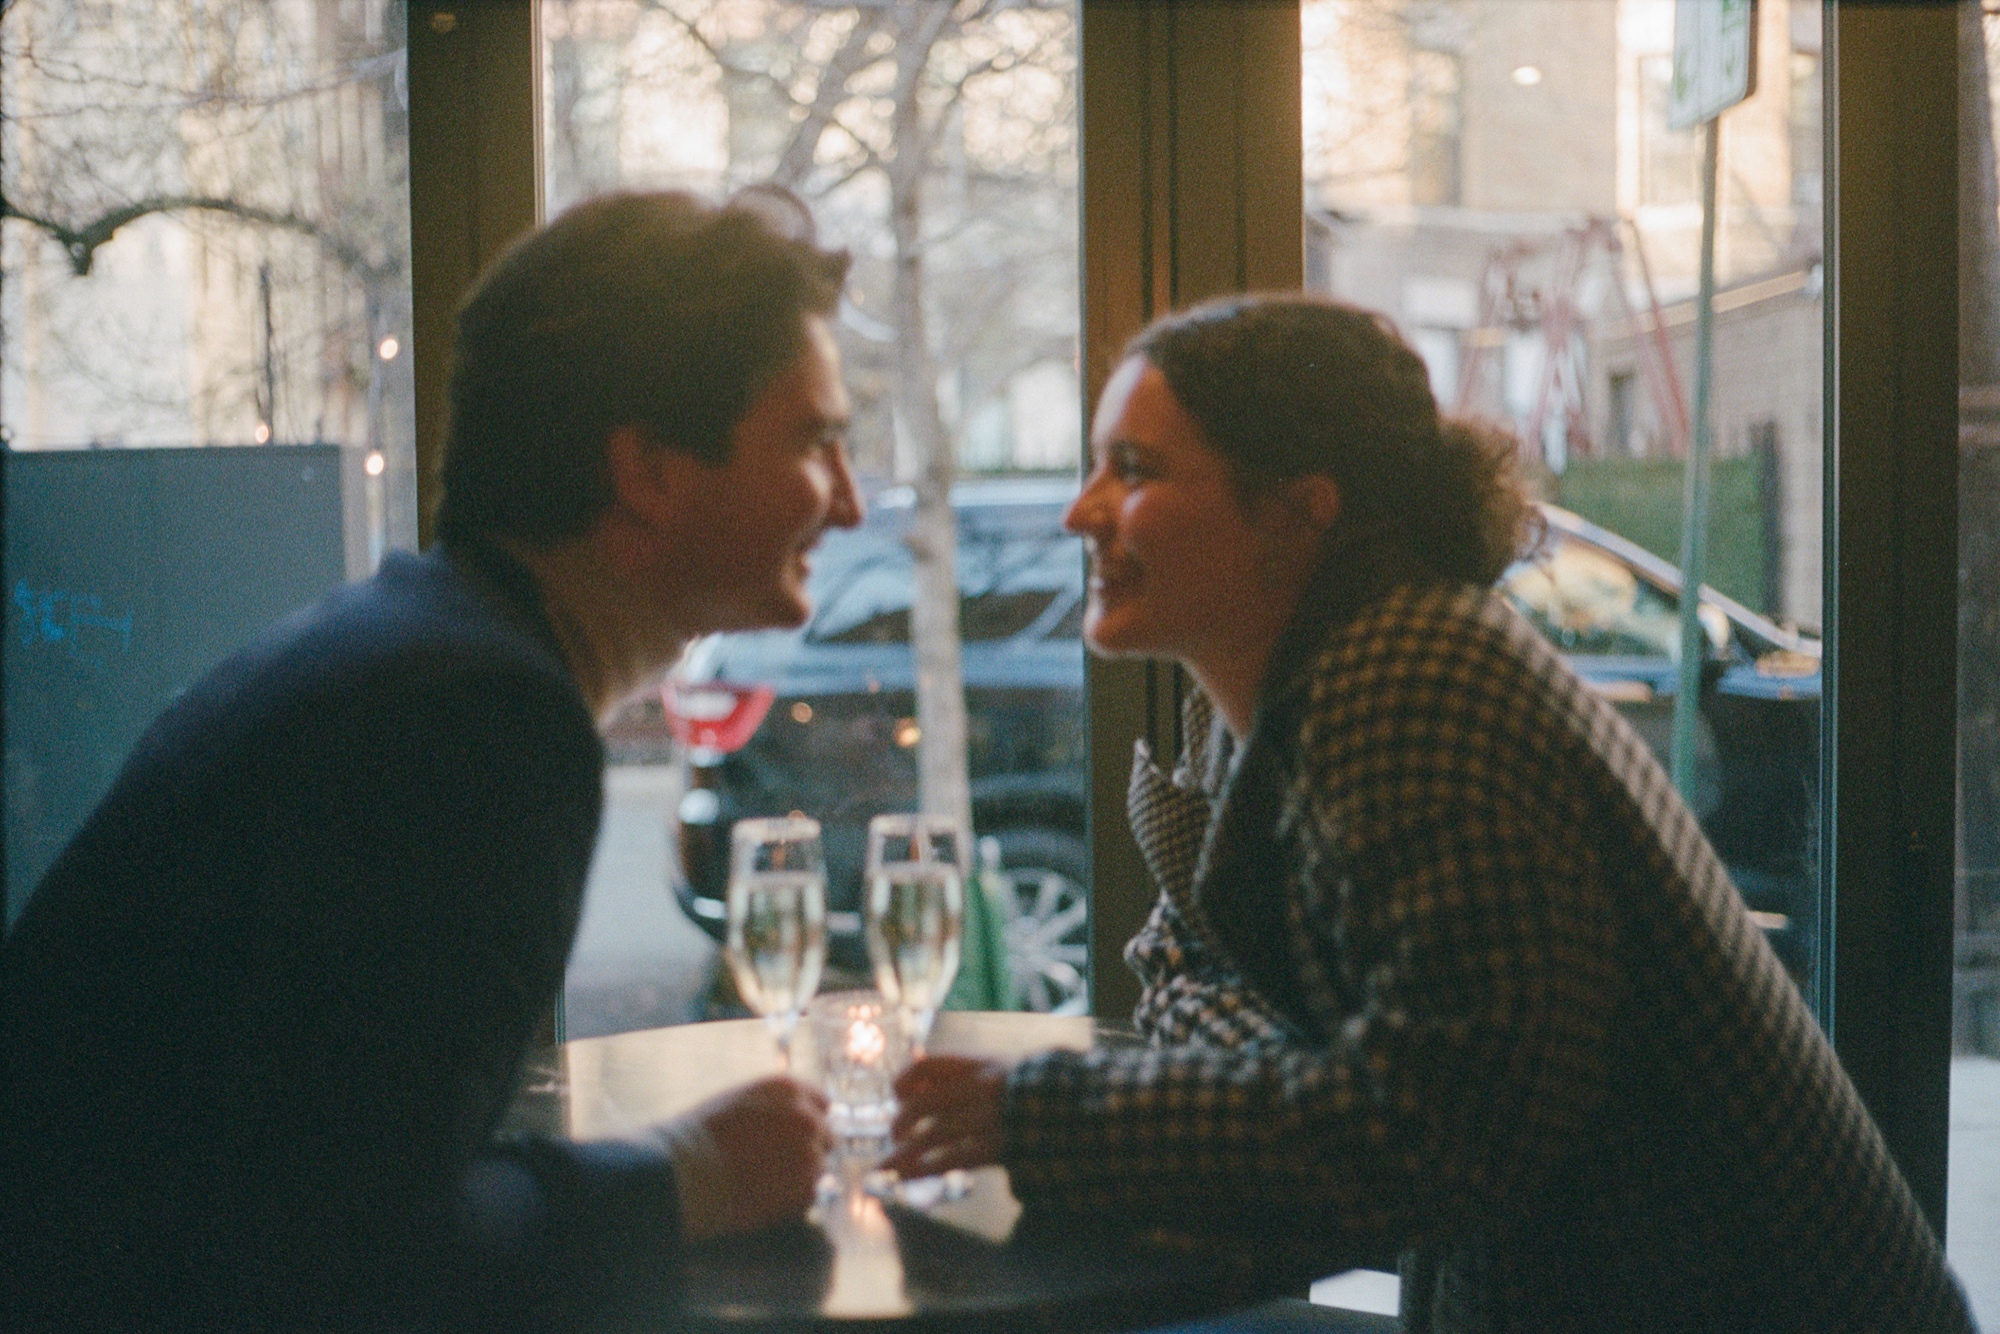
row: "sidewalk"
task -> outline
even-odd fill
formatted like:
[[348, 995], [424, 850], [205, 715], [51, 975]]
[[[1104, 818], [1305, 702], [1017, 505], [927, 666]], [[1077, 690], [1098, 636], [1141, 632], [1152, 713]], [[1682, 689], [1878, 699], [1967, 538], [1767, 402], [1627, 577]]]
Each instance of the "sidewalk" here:
[[1947, 1241], [1948, 1259], [1964, 1285], [1981, 1329], [2000, 1331], [2000, 1059], [1965, 1057], [1953, 1060], [1951, 1095]]

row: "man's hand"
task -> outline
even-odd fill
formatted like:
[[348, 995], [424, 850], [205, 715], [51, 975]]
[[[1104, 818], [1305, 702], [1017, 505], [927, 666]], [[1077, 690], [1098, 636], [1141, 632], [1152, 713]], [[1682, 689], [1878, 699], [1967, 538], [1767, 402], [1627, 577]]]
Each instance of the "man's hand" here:
[[901, 1106], [891, 1132], [897, 1147], [882, 1165], [907, 1179], [932, 1175], [952, 1169], [982, 1166], [997, 1161], [1003, 1142], [1001, 1116], [1008, 1066], [1002, 1062], [955, 1056], [933, 1056], [914, 1064], [899, 1077], [894, 1087]]
[[801, 1217], [811, 1202], [830, 1144], [825, 1122], [826, 1100], [821, 1093], [786, 1076], [773, 1076], [719, 1094], [660, 1128], [661, 1136], [672, 1154], [680, 1193], [684, 1236], [691, 1240], [753, 1230]]

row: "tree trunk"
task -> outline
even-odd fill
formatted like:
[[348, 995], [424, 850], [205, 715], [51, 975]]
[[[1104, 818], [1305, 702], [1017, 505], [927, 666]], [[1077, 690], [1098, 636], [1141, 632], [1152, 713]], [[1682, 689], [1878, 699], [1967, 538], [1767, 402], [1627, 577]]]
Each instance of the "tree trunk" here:
[[956, 523], [949, 499], [956, 472], [955, 445], [942, 417], [924, 304], [923, 179], [929, 153], [919, 89], [938, 25], [927, 22], [929, 40], [909, 41], [901, 53], [895, 116], [895, 157], [889, 169], [891, 223], [895, 246], [894, 307], [897, 342], [894, 395], [895, 415], [917, 461], [913, 521], [908, 541], [914, 567], [911, 626], [917, 708], [919, 803], [922, 812], [955, 817], [971, 837], [971, 808], [956, 564]]

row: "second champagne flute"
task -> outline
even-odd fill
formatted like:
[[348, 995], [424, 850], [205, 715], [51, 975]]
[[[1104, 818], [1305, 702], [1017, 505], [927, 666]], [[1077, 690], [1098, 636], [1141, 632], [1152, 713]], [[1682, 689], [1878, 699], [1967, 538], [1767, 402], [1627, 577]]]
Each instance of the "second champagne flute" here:
[[731, 875], [728, 882], [726, 955], [738, 990], [747, 1007], [764, 1017], [788, 1069], [791, 1065], [791, 1039], [802, 1009], [817, 989], [825, 958], [825, 872], [819, 822], [803, 816], [739, 820], [732, 829]]
[[878, 988], [910, 1013], [913, 1045], [921, 1055], [938, 1008], [949, 991], [958, 969], [964, 900], [965, 837], [956, 820], [940, 816], [895, 814], [878, 816], [870, 821], [867, 848], [866, 930], [869, 953]]

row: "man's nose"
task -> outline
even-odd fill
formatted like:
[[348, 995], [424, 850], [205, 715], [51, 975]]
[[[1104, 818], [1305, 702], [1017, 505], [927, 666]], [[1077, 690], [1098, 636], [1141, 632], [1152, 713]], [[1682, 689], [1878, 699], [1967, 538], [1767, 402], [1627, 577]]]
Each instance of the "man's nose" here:
[[845, 446], [833, 450], [833, 485], [828, 514], [828, 526], [843, 528], [858, 527], [864, 516], [864, 508], [853, 479]]

